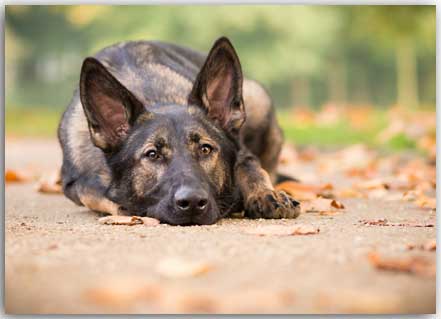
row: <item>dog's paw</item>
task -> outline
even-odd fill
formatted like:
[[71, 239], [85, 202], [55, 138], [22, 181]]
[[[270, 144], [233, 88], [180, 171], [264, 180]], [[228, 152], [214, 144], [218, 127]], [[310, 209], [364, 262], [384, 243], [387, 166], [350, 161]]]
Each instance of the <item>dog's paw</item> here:
[[265, 190], [249, 197], [245, 204], [245, 216], [252, 218], [296, 218], [300, 213], [300, 203], [282, 191], [270, 190]]

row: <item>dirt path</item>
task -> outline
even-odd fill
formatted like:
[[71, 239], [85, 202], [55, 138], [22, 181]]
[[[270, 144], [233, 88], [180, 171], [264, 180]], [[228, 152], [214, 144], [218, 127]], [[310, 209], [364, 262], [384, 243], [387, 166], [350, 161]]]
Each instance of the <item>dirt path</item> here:
[[[359, 220], [385, 218], [393, 222], [410, 221], [421, 223], [435, 223], [435, 212], [417, 207], [414, 203], [402, 201], [355, 199], [343, 199], [346, 209], [340, 214], [325, 216], [313, 213], [305, 213], [296, 220], [257, 220], [227, 219], [211, 226], [176, 227], [161, 225], [156, 227], [136, 226], [111, 226], [98, 224], [99, 215], [78, 207], [60, 195], [41, 194], [35, 191], [33, 183], [13, 184], [6, 185], [5, 261], [6, 265], [5, 280], [6, 312], [11, 313], [147, 313], [151, 312], [294, 313], [435, 313], [435, 277], [408, 273], [377, 270], [368, 260], [367, 254], [375, 250], [382, 256], [395, 257], [424, 256], [431, 263], [435, 263], [435, 252], [416, 249], [407, 250], [407, 244], [418, 245], [436, 237], [436, 227], [376, 226], [362, 225]], [[60, 156], [57, 144], [53, 141], [17, 141], [6, 143], [6, 168], [21, 168], [29, 166], [45, 171], [58, 165]], [[158, 262], [169, 256], [202, 261], [213, 266], [204, 275], [173, 278], [158, 274]], [[318, 235], [278, 237], [267, 236], [261, 237], [244, 233], [242, 228], [254, 225], [292, 225], [300, 223], [320, 227]]]

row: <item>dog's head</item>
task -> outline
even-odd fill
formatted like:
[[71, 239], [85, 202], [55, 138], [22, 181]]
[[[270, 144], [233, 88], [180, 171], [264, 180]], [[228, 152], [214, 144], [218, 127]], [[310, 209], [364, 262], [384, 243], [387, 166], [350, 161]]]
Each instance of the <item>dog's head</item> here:
[[81, 73], [80, 88], [80, 97], [88, 122], [92, 142], [103, 150], [112, 173], [112, 179], [108, 193], [109, 197], [131, 213], [150, 216], [171, 224], [212, 224], [229, 212], [237, 198], [235, 194], [233, 170], [238, 148], [238, 138], [239, 130], [245, 120], [245, 114], [242, 96], [242, 84], [243, 78], [239, 60], [230, 42], [225, 38], [220, 38], [213, 46], [200, 72], [188, 97], [188, 105], [161, 105], [147, 107], [131, 92], [125, 87], [96, 59], [88, 58], [84, 61]]

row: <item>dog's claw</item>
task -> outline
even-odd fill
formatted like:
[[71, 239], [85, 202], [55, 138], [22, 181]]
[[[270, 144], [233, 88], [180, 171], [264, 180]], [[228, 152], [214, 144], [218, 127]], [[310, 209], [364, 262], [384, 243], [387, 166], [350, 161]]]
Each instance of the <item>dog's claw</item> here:
[[245, 203], [245, 216], [252, 218], [296, 218], [300, 213], [300, 203], [282, 191], [269, 190], [265, 190], [256, 195], [251, 196]]

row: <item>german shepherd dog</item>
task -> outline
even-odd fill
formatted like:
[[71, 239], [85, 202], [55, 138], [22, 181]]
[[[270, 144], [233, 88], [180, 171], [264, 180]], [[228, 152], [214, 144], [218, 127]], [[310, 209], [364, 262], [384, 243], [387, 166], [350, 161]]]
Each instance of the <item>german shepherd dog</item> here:
[[111, 46], [84, 60], [81, 71], [79, 86], [62, 117], [57, 134], [63, 151], [62, 184], [64, 194], [74, 202], [95, 211], [124, 215], [148, 216], [173, 225], [212, 224], [234, 212], [243, 212], [248, 218], [296, 218], [300, 211], [300, 204], [285, 193], [274, 189], [273, 184], [277, 180], [276, 167], [284, 136], [277, 123], [271, 99], [261, 85], [243, 77], [239, 59], [230, 41], [224, 36], [215, 42], [208, 55], [181, 46], [155, 41], [126, 42]]

